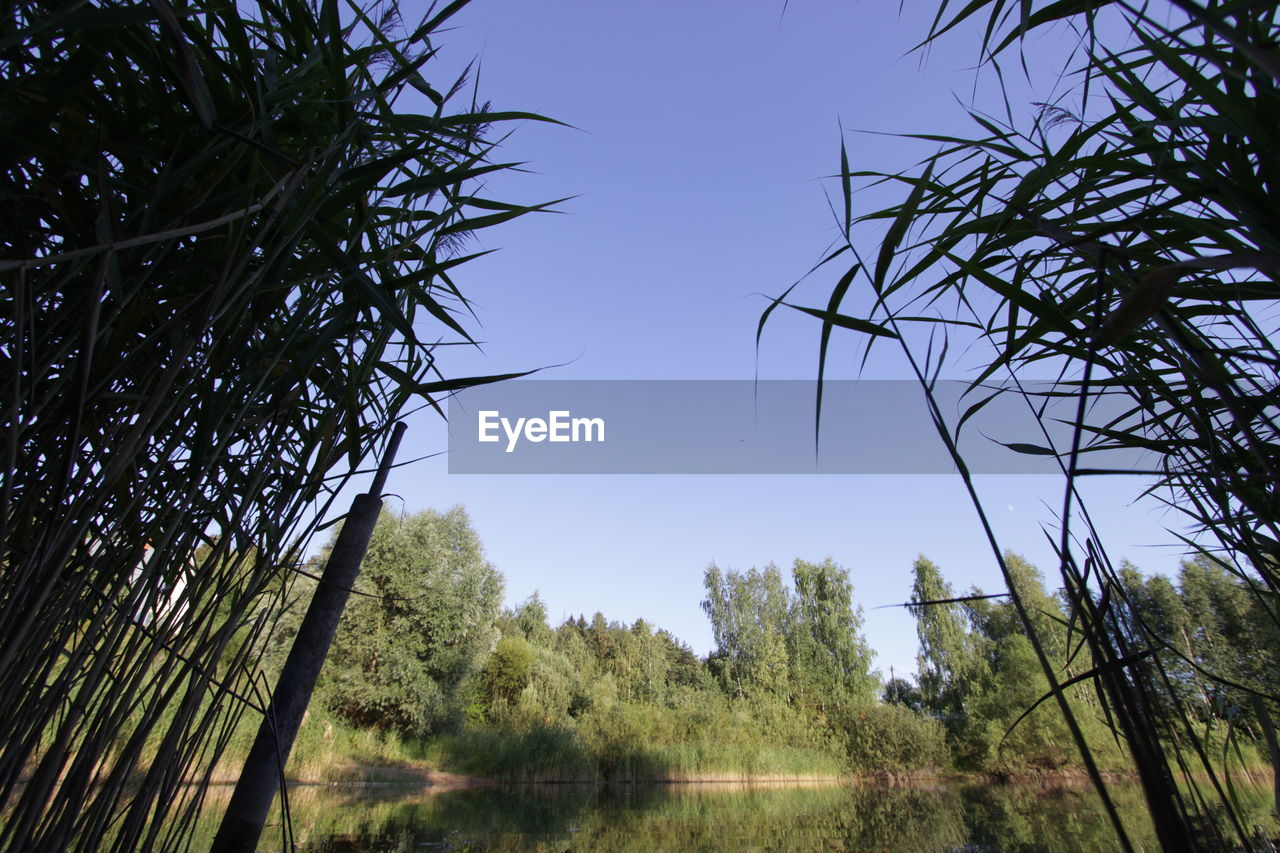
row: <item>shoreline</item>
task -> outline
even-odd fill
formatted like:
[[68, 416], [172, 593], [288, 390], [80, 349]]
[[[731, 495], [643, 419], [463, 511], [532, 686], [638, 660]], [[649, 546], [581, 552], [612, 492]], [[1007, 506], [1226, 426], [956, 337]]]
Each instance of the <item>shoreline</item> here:
[[[653, 786], [727, 788], [811, 787], [846, 785], [868, 785], [880, 787], [928, 787], [958, 785], [1043, 785], [1047, 787], [1088, 787], [1092, 783], [1086, 771], [1073, 769], [1011, 773], [939, 771], [931, 772], [822, 775], [806, 775], [709, 773], [690, 776], [663, 776], [611, 779], [555, 778], [520, 780], [482, 777], [425, 767], [370, 765], [344, 765], [331, 768], [322, 777], [290, 776], [285, 781], [290, 785], [304, 787], [412, 787], [441, 793], [456, 790], [500, 787], [545, 788], [596, 786]], [[1132, 772], [1110, 771], [1101, 773], [1105, 781], [1131, 781], [1139, 778]], [[219, 775], [209, 783], [211, 787], [233, 786], [237, 780], [233, 774]]]

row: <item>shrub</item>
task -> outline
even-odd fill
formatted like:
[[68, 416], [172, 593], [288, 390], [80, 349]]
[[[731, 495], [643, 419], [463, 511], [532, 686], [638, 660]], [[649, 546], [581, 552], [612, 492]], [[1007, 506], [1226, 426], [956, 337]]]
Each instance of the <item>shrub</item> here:
[[850, 763], [855, 772], [868, 773], [910, 772], [949, 769], [951, 765], [950, 753], [945, 740], [945, 729], [938, 721], [903, 706], [892, 704], [878, 704], [844, 711], [839, 724], [845, 736]]

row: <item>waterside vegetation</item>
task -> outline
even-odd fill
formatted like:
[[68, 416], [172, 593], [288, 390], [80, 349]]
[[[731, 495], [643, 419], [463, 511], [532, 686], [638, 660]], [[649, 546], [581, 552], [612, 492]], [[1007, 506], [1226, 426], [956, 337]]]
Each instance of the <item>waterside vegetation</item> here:
[[[1080, 759], [1038, 664], [1008, 596], [973, 590], [958, 596], [935, 564], [921, 556], [915, 563], [912, 599], [920, 643], [918, 680], [885, 680], [874, 668], [848, 571], [832, 561], [795, 561], [787, 579], [776, 565], [740, 570], [706, 567], [702, 606], [712, 624], [715, 648], [702, 658], [668, 632], [642, 620], [623, 625], [598, 613], [551, 624], [537, 594], [513, 609], [501, 610], [502, 576], [488, 561], [463, 509], [400, 515], [385, 511], [374, 533], [356, 598], [346, 616], [291, 766], [294, 777], [311, 781], [390, 777], [429, 768], [493, 781], [662, 781], [931, 776], [979, 773], [988, 776], [1083, 775]], [[1187, 638], [1189, 657], [1179, 672], [1183, 689], [1197, 696], [1198, 722], [1217, 751], [1219, 764], [1252, 778], [1265, 773], [1264, 736], [1237, 696], [1197, 674], [1197, 667], [1265, 667], [1255, 641], [1266, 620], [1228, 569], [1199, 556], [1184, 563], [1177, 581], [1125, 568], [1135, 608], [1130, 621], [1174, 621]], [[1062, 595], [1046, 589], [1041, 572], [1014, 554], [1005, 556], [1064, 682], [1079, 674]], [[1095, 692], [1083, 680], [1069, 688], [1069, 701], [1104, 770], [1118, 774], [1132, 767]], [[285, 616], [275, 646], [286, 646], [295, 617]], [[293, 595], [304, 600], [312, 584], [304, 578]]]

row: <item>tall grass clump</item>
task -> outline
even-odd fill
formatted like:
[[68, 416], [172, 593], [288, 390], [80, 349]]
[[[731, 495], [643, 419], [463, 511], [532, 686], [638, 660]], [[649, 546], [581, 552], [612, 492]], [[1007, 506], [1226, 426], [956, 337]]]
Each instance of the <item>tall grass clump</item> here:
[[483, 723], [470, 723], [457, 732], [440, 736], [429, 749], [442, 768], [488, 779], [519, 782], [606, 782], [727, 781], [754, 779], [835, 778], [847, 776], [850, 768], [840, 742], [833, 738], [823, 739], [794, 714], [768, 720], [768, 711], [712, 694], [699, 696], [704, 707], [697, 709], [658, 704], [621, 702], [587, 710], [579, 715], [555, 717], [529, 707], [512, 708]]
[[[842, 327], [900, 345], [929, 399], [931, 416], [971, 495], [1055, 703], [1108, 806], [1122, 847], [1133, 849], [1066, 695], [1072, 683], [1092, 683], [1108, 723], [1127, 746], [1163, 850], [1249, 849], [1255, 842], [1239, 811], [1208, 730], [1269, 742], [1277, 766], [1274, 724], [1280, 691], [1280, 430], [1275, 394], [1280, 382], [1280, 353], [1274, 345], [1280, 245], [1279, 170], [1274, 153], [1280, 126], [1280, 22], [1275, 4], [1182, 0], [1160, 5], [1097, 1], [1038, 3], [981, 0], [954, 9], [943, 0], [923, 48], [957, 28], [978, 24], [980, 67], [998, 80], [1009, 109], [1002, 118], [972, 110], [979, 136], [917, 136], [937, 148], [919, 170], [898, 174], [853, 169], [842, 145], [843, 239], [820, 266], [844, 265], [824, 307], [799, 306], [784, 294], [766, 313], [785, 303], [822, 320], [822, 365], [832, 329]], [[1185, 519], [1179, 534], [1191, 554], [1233, 577], [1248, 601], [1217, 612], [1247, 612], [1255, 656], [1229, 664], [1134, 598], [1098, 537], [1076, 489], [1079, 476], [1100, 472], [1088, 454], [1100, 447], [1145, 451], [1146, 460], [1147, 489]], [[964, 420], [1000, 390], [985, 387], [995, 379], [1024, 396], [1046, 429], [1018, 440], [1018, 450], [1057, 457], [1065, 483], [1057, 530], [1051, 532], [1067, 603], [1072, 667], [1055, 665], [1012, 579], [957, 443]], [[1005, 82], [1012, 67], [1031, 68], [1042, 54], [1020, 49], [1053, 28], [1075, 42], [1074, 64], [1048, 97], [1018, 113]], [[964, 416], [943, 412], [932, 392], [937, 377], [958, 364], [959, 351], [984, 353]], [[1044, 402], [1050, 395], [1070, 400], [1071, 438], [1054, 443]], [[855, 216], [859, 188], [900, 186], [900, 203]], [[1120, 414], [1100, 421], [1086, 416], [1101, 396], [1120, 403]], [[868, 284], [864, 311], [843, 308], [855, 280]], [[1020, 383], [1028, 376], [1057, 378], [1047, 395]], [[867, 253], [864, 231], [879, 225], [878, 249]]]
[[436, 56], [435, 33], [466, 1], [453, 2], [408, 25], [393, 5], [276, 0], [258, 3], [45, 0], [5, 6], [0, 38], [0, 387], [4, 427], [0, 473], [0, 848], [11, 850], [178, 849], [201, 803], [202, 787], [182, 783], [208, 778], [242, 711], [266, 704], [255, 664], [275, 606], [306, 541], [338, 492], [383, 443], [387, 427], [416, 400], [482, 380], [445, 379], [437, 363], [441, 345], [471, 341], [461, 321], [467, 304], [454, 280], [469, 234], [531, 209], [476, 194], [477, 179], [511, 167], [493, 160], [489, 128], [524, 115], [496, 112], [424, 77]]

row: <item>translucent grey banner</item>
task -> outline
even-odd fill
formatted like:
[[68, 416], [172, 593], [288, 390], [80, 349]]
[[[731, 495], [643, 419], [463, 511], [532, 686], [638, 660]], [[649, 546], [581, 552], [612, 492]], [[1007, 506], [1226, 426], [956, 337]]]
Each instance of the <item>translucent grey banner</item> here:
[[[450, 474], [944, 474], [958, 471], [936, 429], [921, 385], [907, 380], [828, 381], [823, 388], [820, 443], [815, 444], [815, 382], [771, 380], [525, 380], [475, 387], [458, 393], [448, 401]], [[1027, 400], [1008, 386], [993, 384], [978, 390], [961, 381], [939, 381], [933, 395], [951, 433], [971, 406], [987, 399], [964, 423], [956, 445], [969, 471], [978, 474], [1043, 474], [1060, 472], [1058, 459], [1046, 452], [1051, 445], [1065, 456], [1069, 452], [1078, 401], [1060, 386], [1038, 382], [1022, 384], [1036, 406], [1046, 408], [1039, 422]], [[1151, 462], [1134, 450], [1098, 449], [1082, 454], [1080, 466], [1096, 469], [1140, 470]], [[1119, 394], [1092, 399], [1086, 423], [1105, 427], [1132, 407], [1130, 399]], [[1085, 443], [1098, 441], [1086, 432]]]

